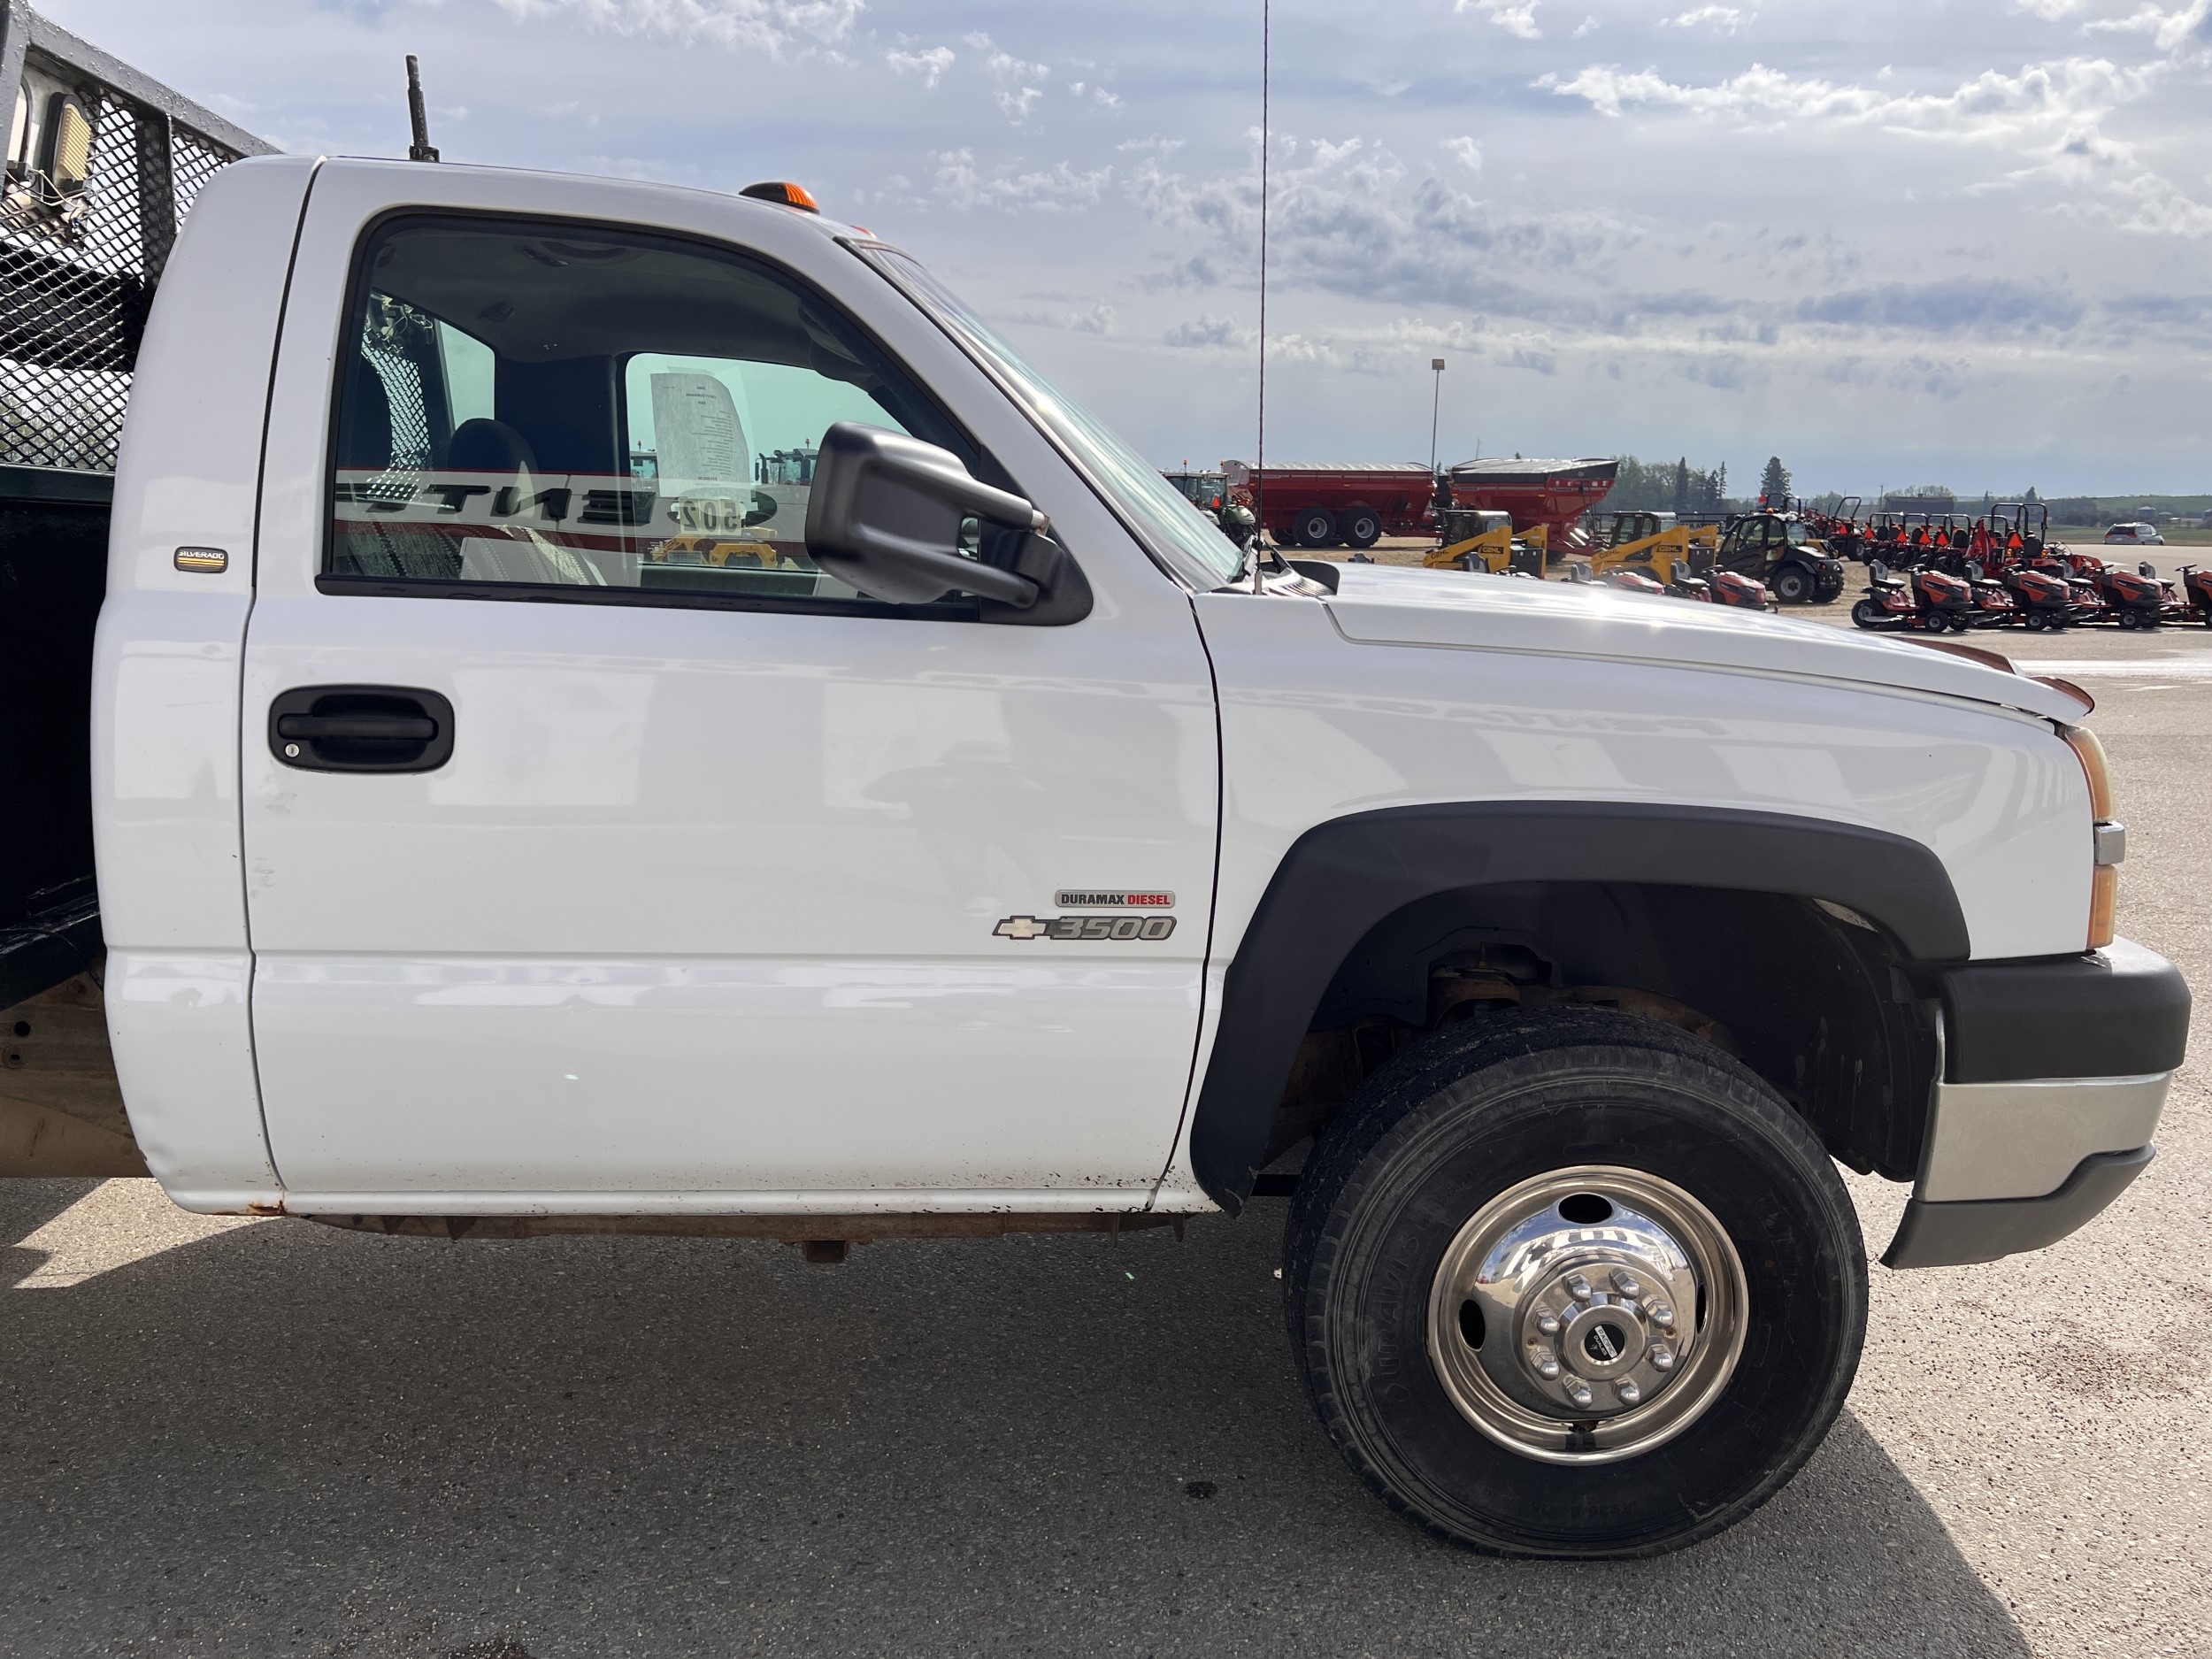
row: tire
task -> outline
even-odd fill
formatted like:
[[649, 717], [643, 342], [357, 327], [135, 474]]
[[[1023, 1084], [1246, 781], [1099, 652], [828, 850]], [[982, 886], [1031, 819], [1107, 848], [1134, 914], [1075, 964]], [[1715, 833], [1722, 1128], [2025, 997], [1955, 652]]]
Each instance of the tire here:
[[[1404, 1053], [1371, 1079], [1324, 1133], [1298, 1186], [1286, 1233], [1286, 1313], [1296, 1362], [1321, 1422], [1353, 1469], [1394, 1508], [1433, 1534], [1486, 1554], [1580, 1559], [1656, 1555], [1724, 1530], [1782, 1488], [1819, 1444], [1840, 1409], [1856, 1369], [1866, 1322], [1866, 1263], [1855, 1210], [1817, 1137], [1765, 1083], [1716, 1048], [1657, 1021], [1602, 1010], [1557, 1009], [1480, 1018]], [[1589, 1228], [1510, 1258], [1550, 1264], [1530, 1270], [1537, 1287], [1486, 1325], [1466, 1311], [1512, 1279], [1470, 1267], [1470, 1239], [1478, 1248], [1533, 1194], [1545, 1204], [1525, 1225]], [[1664, 1217], [1707, 1271], [1655, 1286], [1596, 1261], [1605, 1238], [1632, 1238], [1643, 1217]], [[1582, 1398], [1548, 1417], [1468, 1392], [1496, 1363], [1527, 1388], [1580, 1388]], [[1641, 1403], [1617, 1370], [1613, 1382], [1531, 1381], [1540, 1363], [1560, 1367], [1529, 1321], [1552, 1317], [1559, 1355], [1589, 1370], [1636, 1365], [1653, 1394]], [[1579, 1264], [1592, 1276], [1571, 1294], [1544, 1276]], [[1662, 1294], [1694, 1305], [1700, 1327], [1692, 1331]], [[1609, 1389], [1581, 1430], [1565, 1418]], [[1634, 1194], [1637, 1208], [1611, 1206], [1599, 1190]]]
[[1786, 565], [1776, 572], [1771, 581], [1771, 589], [1776, 599], [1786, 604], [1800, 604], [1810, 603], [1813, 595], [1814, 584], [1810, 575], [1801, 565]]
[[1379, 514], [1371, 509], [1355, 508], [1343, 514], [1340, 525], [1342, 540], [1349, 546], [1363, 549], [1371, 547], [1380, 538], [1383, 527]]
[[1854, 604], [1851, 613], [1852, 619], [1855, 626], [1866, 629], [1879, 629], [1885, 625], [1887, 614], [1880, 605], [1871, 599], [1862, 599]]
[[1325, 510], [1311, 508], [1298, 511], [1292, 520], [1292, 536], [1300, 545], [1310, 548], [1327, 547], [1338, 538], [1338, 529], [1334, 516]]
[[2122, 608], [2118, 612], [2117, 626], [2124, 630], [2131, 631], [2139, 629], [2142, 626], [2140, 613], [2131, 608]]
[[2044, 611], [2030, 609], [2024, 615], [2024, 626], [2030, 632], [2040, 632], [2046, 630], [2050, 625], [2050, 618]]
[[1951, 631], [1957, 633], [1965, 633], [1973, 626], [1971, 618], [1967, 612], [1954, 612], [1948, 619], [1948, 625]]

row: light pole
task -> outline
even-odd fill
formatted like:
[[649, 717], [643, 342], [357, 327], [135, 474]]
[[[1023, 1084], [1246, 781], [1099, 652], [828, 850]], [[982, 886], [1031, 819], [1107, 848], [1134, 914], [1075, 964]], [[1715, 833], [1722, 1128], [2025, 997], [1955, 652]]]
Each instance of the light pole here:
[[1445, 360], [1440, 357], [1432, 358], [1431, 367], [1434, 379], [1434, 394], [1432, 397], [1432, 446], [1430, 471], [1433, 477], [1437, 464], [1438, 419], [1440, 409], [1440, 389], [1441, 375], [1445, 366]]

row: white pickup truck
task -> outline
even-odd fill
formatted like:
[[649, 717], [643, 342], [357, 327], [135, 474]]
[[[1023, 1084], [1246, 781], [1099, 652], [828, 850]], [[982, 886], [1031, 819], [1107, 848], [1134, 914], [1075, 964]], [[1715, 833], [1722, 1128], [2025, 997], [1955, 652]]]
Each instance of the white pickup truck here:
[[[464, 1240], [588, 1231], [787, 1239], [824, 1261], [865, 1240], [1165, 1225], [1289, 1195], [1282, 1286], [1292, 1346], [1324, 1427], [1372, 1488], [1425, 1528], [1482, 1550], [1567, 1557], [1650, 1554], [1723, 1529], [1785, 1484], [1827, 1431], [1852, 1380], [1866, 1322], [1866, 1253], [1836, 1162], [1914, 1185], [1890, 1266], [1979, 1263], [2052, 1242], [2097, 1213], [2140, 1171], [2187, 1028], [2188, 991], [2169, 963], [2112, 935], [2120, 830], [2084, 695], [1989, 658], [1670, 600], [1488, 576], [1248, 559], [1149, 465], [1061, 395], [910, 257], [803, 202], [456, 166], [269, 157], [230, 165], [202, 191], [151, 308], [117, 471], [89, 728], [104, 969], [18, 1005], [1, 1093], [54, 1137], [14, 1153], [8, 1173], [143, 1164], [181, 1206]], [[102, 1002], [127, 1127], [41, 1079], [41, 1040]]]

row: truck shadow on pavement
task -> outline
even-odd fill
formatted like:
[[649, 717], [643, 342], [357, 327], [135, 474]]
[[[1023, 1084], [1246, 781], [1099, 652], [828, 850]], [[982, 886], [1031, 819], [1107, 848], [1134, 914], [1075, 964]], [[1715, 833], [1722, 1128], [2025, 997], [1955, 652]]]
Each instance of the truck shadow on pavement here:
[[[1749, 1523], [1690, 1552], [1652, 1562], [1585, 1566], [1489, 1561], [1431, 1541], [1371, 1499], [1325, 1442], [1294, 1379], [1279, 1316], [1280, 1203], [1260, 1203], [1241, 1223], [1198, 1222], [1181, 1245], [1166, 1234], [865, 1246], [839, 1268], [805, 1266], [787, 1247], [657, 1240], [431, 1243], [266, 1223], [189, 1242], [58, 1289], [0, 1289], [0, 1552], [19, 1568], [0, 1585], [0, 1653], [465, 1655], [550, 1659], [776, 1653], [1346, 1653], [2026, 1655], [2029, 1647], [1905, 1477], [1848, 1411], [1807, 1471]], [[90, 1186], [54, 1181], [0, 1191], [0, 1239], [20, 1240]], [[20, 1282], [38, 1261], [0, 1251], [0, 1287]], [[166, 1202], [144, 1183], [147, 1225], [161, 1225]]]

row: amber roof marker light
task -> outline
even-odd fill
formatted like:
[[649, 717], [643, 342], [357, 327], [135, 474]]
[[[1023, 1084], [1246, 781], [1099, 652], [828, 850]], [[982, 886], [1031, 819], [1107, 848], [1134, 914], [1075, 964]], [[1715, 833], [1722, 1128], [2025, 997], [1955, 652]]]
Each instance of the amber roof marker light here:
[[749, 185], [738, 193], [744, 197], [766, 201], [811, 213], [820, 213], [818, 204], [813, 196], [801, 185], [787, 181], [764, 181]]

